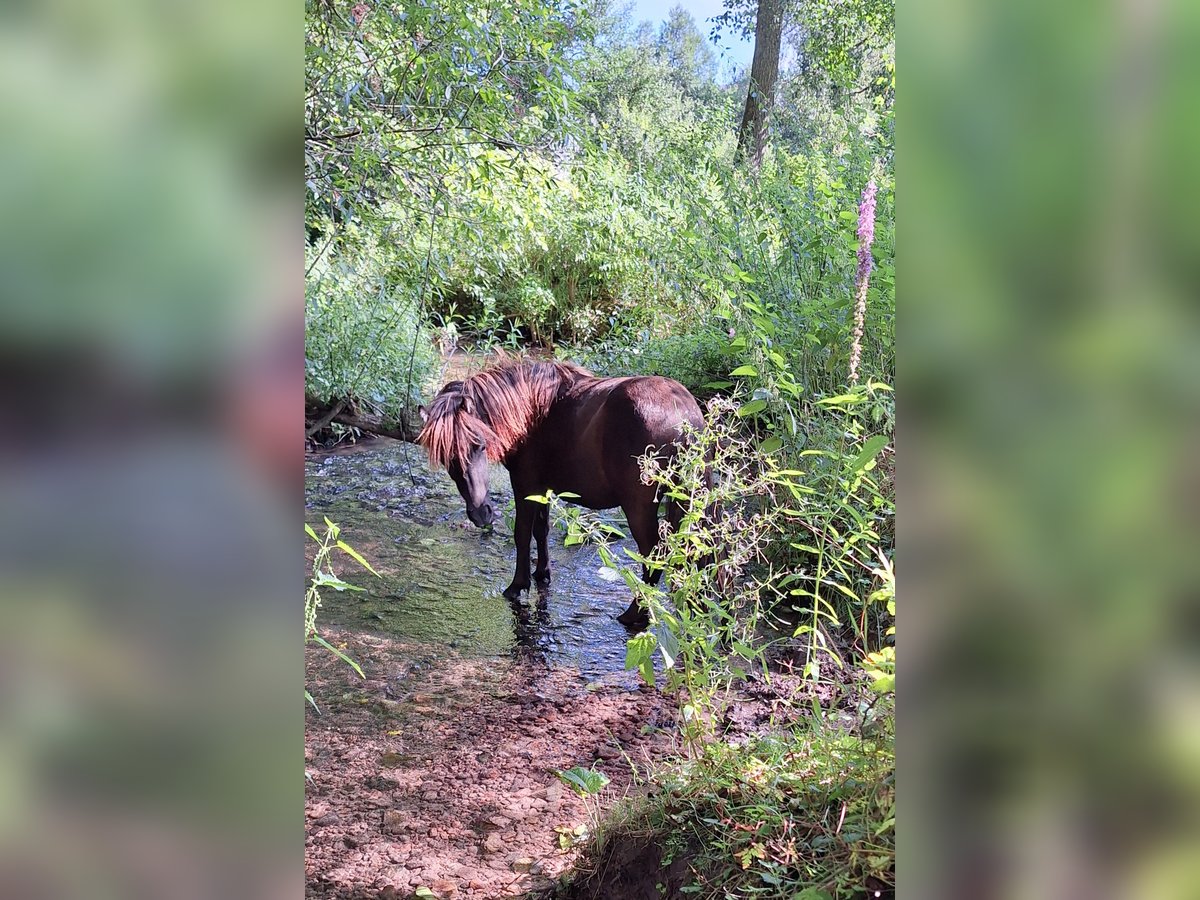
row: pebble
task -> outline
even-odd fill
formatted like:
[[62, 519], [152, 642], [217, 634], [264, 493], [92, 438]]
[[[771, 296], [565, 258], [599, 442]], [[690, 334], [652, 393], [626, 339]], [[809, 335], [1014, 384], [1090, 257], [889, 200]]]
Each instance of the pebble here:
[[502, 851], [505, 846], [505, 842], [499, 833], [493, 832], [484, 840], [484, 847], [488, 852], [497, 853]]

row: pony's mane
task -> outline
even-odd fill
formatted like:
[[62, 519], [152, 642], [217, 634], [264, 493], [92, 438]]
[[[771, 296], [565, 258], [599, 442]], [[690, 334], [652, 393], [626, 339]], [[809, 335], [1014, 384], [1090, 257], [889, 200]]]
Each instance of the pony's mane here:
[[475, 445], [485, 445], [490, 460], [498, 462], [506, 458], [541, 420], [564, 391], [582, 377], [590, 377], [592, 373], [576, 365], [556, 360], [536, 361], [505, 359], [499, 363], [465, 379], [448, 383], [430, 404], [418, 441], [427, 451], [431, 464], [446, 469], [454, 460], [464, 464]]

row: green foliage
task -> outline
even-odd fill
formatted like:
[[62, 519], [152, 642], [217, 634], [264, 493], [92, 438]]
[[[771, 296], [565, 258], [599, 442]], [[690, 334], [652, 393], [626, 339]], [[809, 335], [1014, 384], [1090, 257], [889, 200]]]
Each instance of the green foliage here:
[[344, 398], [368, 405], [389, 420], [398, 421], [417, 408], [434, 367], [435, 360], [431, 332], [424, 327], [421, 316], [421, 286], [412, 282], [405, 267], [379, 248], [378, 241], [368, 237], [356, 246], [346, 241], [318, 256], [311, 247], [306, 255], [306, 394], [324, 403]]
[[434, 4], [411, 0], [390, 4], [337, 5], [323, 0], [306, 0], [306, 58], [305, 157], [309, 216], [369, 217], [379, 201], [393, 200], [425, 211], [442, 191], [442, 176], [459, 167], [473, 169], [473, 150], [483, 145], [518, 147], [543, 145], [552, 140], [571, 107], [562, 50], [570, 40], [586, 37], [586, 20], [578, 18], [570, 3], [551, 3], [544, 0], [498, 0], [485, 6], [465, 0], [448, 0]]
[[706, 744], [697, 758], [664, 762], [653, 777], [659, 788], [649, 799], [637, 801], [620, 810], [599, 830], [587, 856], [600, 859], [607, 844], [624, 839], [661, 847], [663, 867], [679, 856], [688, 859], [688, 878], [680, 893], [702, 896], [752, 897], [781, 900], [858, 897], [895, 892], [895, 734], [888, 718], [882, 716], [868, 737], [818, 724], [735, 746], [720, 741]]
[[[340, 538], [340, 527], [326, 517], [324, 521], [327, 530], [320, 536], [309, 524], [305, 524], [305, 534], [318, 545], [312, 567], [312, 574], [305, 597], [304, 614], [305, 643], [314, 643], [326, 649], [347, 664], [361, 677], [365, 677], [361, 667], [341, 650], [320, 635], [317, 626], [317, 615], [321, 602], [320, 591], [326, 588], [338, 591], [362, 591], [363, 589], [345, 582], [334, 573], [331, 561], [333, 550], [338, 549], [364, 568], [378, 577], [379, 573], [352, 547]], [[305, 698], [317, 709], [316, 701], [306, 689]]]
[[732, 386], [722, 378], [729, 366], [730, 353], [727, 333], [719, 327], [702, 323], [693, 331], [681, 322], [676, 330], [655, 338], [646, 328], [632, 335], [623, 331], [598, 345], [574, 347], [573, 354], [583, 364], [602, 375], [661, 374], [683, 383], [695, 396], [706, 398], [723, 387]]

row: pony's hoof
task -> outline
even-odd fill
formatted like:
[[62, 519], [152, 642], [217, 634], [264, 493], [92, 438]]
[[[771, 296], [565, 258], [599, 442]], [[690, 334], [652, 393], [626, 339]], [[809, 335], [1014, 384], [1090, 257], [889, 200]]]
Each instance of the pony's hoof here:
[[628, 628], [633, 629], [644, 629], [649, 623], [649, 615], [642, 609], [632, 606], [617, 617], [617, 621]]
[[502, 594], [508, 601], [514, 601], [518, 599], [521, 593], [528, 588], [528, 584], [520, 586], [514, 583], [505, 589]]
[[534, 578], [537, 584], [542, 586], [549, 585], [551, 581], [551, 571], [548, 569], [543, 572], [534, 572]]

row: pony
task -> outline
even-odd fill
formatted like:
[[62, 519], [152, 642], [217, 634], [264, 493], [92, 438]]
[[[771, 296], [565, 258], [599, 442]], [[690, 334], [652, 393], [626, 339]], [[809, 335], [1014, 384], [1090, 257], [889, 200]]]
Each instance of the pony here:
[[[665, 463], [677, 453], [685, 424], [698, 431], [705, 424], [698, 402], [682, 384], [663, 376], [599, 377], [579, 366], [561, 361], [505, 360], [465, 379], [447, 382], [428, 407], [418, 408], [423, 424], [418, 439], [434, 467], [446, 469], [464, 500], [468, 519], [478, 527], [490, 527], [497, 514], [487, 490], [488, 461], [501, 463], [509, 471], [516, 507], [514, 534], [516, 561], [514, 577], [502, 594], [512, 602], [531, 585], [530, 542], [536, 538], [537, 562], [531, 576], [540, 585], [549, 585], [551, 573], [548, 545], [549, 513], [547, 505], [525, 498], [550, 492], [575, 494], [571, 501], [594, 510], [621, 507], [640, 553], [648, 558], [660, 541], [657, 487], [643, 483], [638, 459], [649, 451]], [[617, 620], [628, 626], [644, 625], [648, 617], [635, 598]], [[670, 529], [677, 528], [684, 512], [679, 503], [669, 498], [665, 505]], [[654, 584], [662, 572], [643, 567], [643, 580]]]

